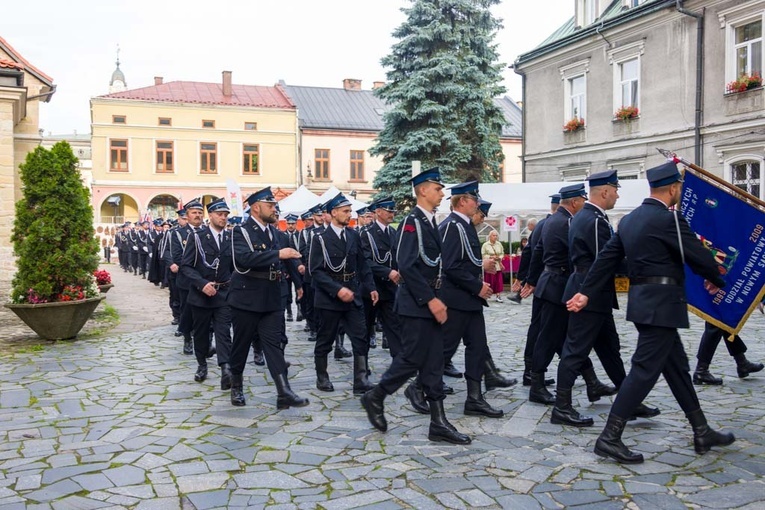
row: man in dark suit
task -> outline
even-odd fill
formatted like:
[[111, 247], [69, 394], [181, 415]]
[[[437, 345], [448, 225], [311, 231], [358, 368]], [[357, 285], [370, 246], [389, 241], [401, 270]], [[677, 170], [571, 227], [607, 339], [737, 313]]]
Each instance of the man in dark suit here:
[[439, 234], [442, 238], [442, 253], [443, 281], [440, 296], [450, 313], [444, 327], [444, 359], [450, 359], [457, 349], [461, 339], [465, 345], [465, 376], [468, 392], [464, 408], [464, 414], [498, 418], [504, 415], [502, 410], [493, 408], [483, 397], [481, 385], [488, 361], [486, 355], [488, 351], [483, 307], [488, 307], [487, 299], [493, 294], [490, 285], [483, 280], [483, 260], [481, 254], [481, 244], [471, 219], [478, 208], [479, 197], [477, 180], [451, 186], [451, 214], [439, 225]]
[[[176, 225], [166, 232], [164, 250], [162, 256], [168, 271], [169, 299], [169, 303], [173, 318], [171, 324], [177, 326], [180, 322], [180, 318], [182, 310], [181, 292], [177, 283], [177, 278], [184, 248], [190, 231], [187, 227], [186, 210], [182, 208], [175, 212], [178, 217]], [[188, 355], [193, 354], [193, 346], [189, 335], [187, 340], [184, 338], [184, 354]], [[175, 335], [180, 336], [180, 331], [177, 331]]]
[[367, 207], [375, 214], [375, 221], [369, 224], [361, 235], [362, 248], [373, 275], [375, 286], [379, 296], [377, 304], [373, 306], [371, 310], [366, 310], [365, 322], [369, 331], [370, 324], [374, 326], [375, 317], [380, 316], [385, 337], [387, 338], [391, 356], [395, 358], [401, 351], [401, 322], [399, 316], [393, 311], [396, 292], [400, 279], [400, 275], [397, 269], [396, 256], [397, 233], [390, 225], [395, 215], [395, 202], [391, 196], [385, 196], [374, 201]]
[[[560, 202], [560, 194], [557, 193], [550, 196], [551, 201], [550, 205], [551, 209], [551, 213], [541, 220], [537, 222], [533, 228], [530, 227], [532, 232], [526, 246], [522, 251], [517, 278], [517, 283], [519, 291], [527, 282], [529, 269], [534, 249], [539, 242], [545, 224], [548, 218], [558, 210]], [[539, 334], [540, 322], [540, 315], [542, 304], [542, 300], [532, 296], [532, 307], [529, 327], [528, 327], [524, 352], [524, 369], [522, 381], [523, 386], [531, 386], [531, 374], [534, 349]], [[554, 379], [550, 378], [546, 378], [544, 382], [547, 386], [555, 383]], [[521, 300], [519, 293], [517, 301], [519, 304]]]
[[[620, 343], [613, 317], [612, 309], [618, 309], [614, 280], [593, 296], [586, 308], [577, 314], [569, 314], [567, 333], [558, 367], [556, 402], [551, 414], [551, 423], [578, 426], [590, 426], [594, 423], [591, 417], [581, 416], [572, 404], [572, 387], [593, 346], [612, 382], [619, 388], [626, 375], [620, 353]], [[613, 231], [606, 211], [613, 209], [619, 197], [618, 190], [620, 186], [616, 169], [592, 174], [587, 179], [589, 186], [589, 199], [574, 217], [569, 228], [569, 251], [574, 270], [569, 277], [562, 300], [567, 301], [578, 291], [598, 253], [611, 237]], [[633, 412], [634, 417], [653, 417], [661, 412], [657, 409], [648, 407], [641, 403]]]
[[[541, 299], [540, 328], [533, 355], [529, 401], [549, 405], [555, 404], [555, 397], [547, 390], [544, 378], [545, 373], [555, 354], [560, 354], [567, 333], [568, 315], [563, 297], [568, 278], [573, 269], [569, 255], [569, 226], [572, 219], [583, 207], [587, 196], [584, 183], [565, 186], [560, 189], [561, 200], [560, 207], [547, 220], [541, 233], [541, 237], [534, 250], [529, 271], [528, 281], [521, 292], [521, 297], [527, 297], [533, 292], [535, 297]], [[596, 375], [591, 361], [588, 357], [581, 367], [581, 372], [587, 386], [588, 397], [593, 401], [616, 393], [615, 387], [601, 383]]]
[[[294, 248], [297, 235], [299, 234], [296, 229], [297, 219], [298, 219], [297, 215], [290, 213], [285, 216], [286, 225], [287, 227], [286, 232], [283, 232], [283, 241], [286, 241], [285, 246], [289, 246]], [[293, 297], [292, 289], [295, 288], [295, 290], [302, 287], [302, 278], [300, 286], [287, 275], [286, 282], [287, 300], [285, 304], [286, 316], [286, 322], [294, 322], [292, 309]], [[294, 300], [297, 305], [299, 300], [296, 295]]]
[[315, 342], [317, 337], [318, 325], [319, 318], [315, 312], [315, 302], [313, 281], [310, 268], [309, 259], [314, 235], [324, 232], [324, 219], [322, 209], [323, 204], [319, 204], [309, 209], [313, 220], [313, 228], [306, 227], [302, 232], [301, 247], [300, 251], [302, 264], [304, 266], [304, 270], [302, 274], [304, 283], [304, 298], [303, 296], [304, 308], [303, 312], [306, 322], [306, 327], [309, 333], [309, 341]]
[[705, 290], [715, 295], [725, 283], [710, 252], [703, 246], [682, 216], [669, 208], [678, 205], [682, 194], [682, 177], [675, 163], [669, 162], [646, 172], [652, 194], [640, 206], [620, 220], [619, 229], [598, 255], [578, 293], [567, 302], [568, 310], [578, 312], [587, 306], [589, 299], [611, 283], [612, 277], [625, 256], [630, 280], [627, 320], [632, 321], [638, 330], [638, 341], [632, 360], [632, 367], [615, 399], [606, 425], [595, 445], [594, 453], [625, 463], [643, 463], [643, 456], [628, 449], [621, 440], [626, 420], [649, 393], [662, 373], [693, 428], [695, 452], [702, 454], [714, 446], [731, 444], [735, 439], [733, 434], [717, 432], [710, 428], [702, 411], [690, 376], [688, 359], [676, 328], [689, 328], [688, 312], [684, 286], [686, 263], [693, 272], [705, 278]]
[[[375, 329], [376, 317], [376, 307], [371, 301], [369, 297], [370, 293], [370, 289], [366, 289], [362, 284], [361, 290], [363, 307], [366, 327], [366, 335], [370, 350], [377, 348]], [[357, 215], [357, 223], [353, 230], [358, 232], [363, 244], [363, 239], [366, 231], [372, 224], [374, 220], [373, 214], [369, 209], [369, 205], [355, 211]]]
[[211, 325], [215, 335], [217, 359], [221, 372], [221, 390], [229, 390], [231, 386], [230, 354], [231, 350], [231, 312], [226, 300], [228, 294], [231, 277], [231, 244], [230, 233], [226, 231], [227, 218], [230, 210], [224, 198], [208, 203], [207, 210], [210, 223], [190, 235], [182, 259], [181, 272], [190, 285], [187, 302], [192, 314], [194, 351], [199, 366], [193, 380], [203, 382], [208, 376], [207, 357], [209, 350]]
[[384, 399], [396, 391], [418, 372], [429, 404], [431, 419], [428, 438], [433, 441], [444, 441], [456, 444], [471, 444], [471, 438], [460, 432], [446, 419], [443, 402], [445, 396], [443, 390], [443, 325], [448, 319], [446, 305], [439, 297], [441, 286], [441, 240], [435, 221], [434, 212], [444, 195], [439, 168], [433, 168], [420, 173], [410, 180], [414, 188], [417, 204], [400, 225], [397, 252], [397, 262], [401, 277], [394, 309], [401, 317], [402, 327], [402, 352], [392, 360], [391, 365], [374, 388], [362, 396], [361, 401], [371, 424], [380, 431], [387, 432], [387, 421], [384, 414]]
[[129, 251], [129, 271], [136, 275], [138, 274], [139, 256], [138, 235], [135, 228], [128, 224], [128, 231], [127, 236]]
[[142, 279], [146, 279], [146, 275], [148, 255], [150, 250], [149, 245], [148, 233], [149, 223], [148, 221], [143, 221], [139, 223], [139, 227], [137, 233], [138, 259], [138, 273]]
[[314, 294], [307, 292], [310, 285], [306, 284], [306, 279], [307, 249], [310, 245], [310, 233], [314, 227], [313, 214], [311, 208], [300, 216], [303, 221], [303, 229], [297, 232], [295, 236], [292, 238], [290, 246], [297, 250], [302, 255], [298, 262], [300, 273], [303, 279], [303, 297], [299, 299], [296, 320], [298, 322], [306, 320], [303, 332], [311, 332], [311, 327], [306, 318], [307, 296]]
[[367, 368], [367, 358], [369, 347], [367, 339], [362, 300], [362, 287], [368, 289], [373, 303], [377, 302], [378, 295], [374, 285], [371, 272], [364, 257], [358, 232], [348, 227], [351, 216], [351, 202], [341, 193], [326, 203], [326, 210], [330, 211], [331, 222], [322, 233], [313, 236], [309, 265], [315, 288], [315, 310], [321, 317], [314, 351], [317, 380], [316, 386], [320, 391], [335, 391], [327, 371], [327, 358], [338, 335], [341, 321], [351, 341], [353, 352], [353, 394], [362, 394], [373, 387], [368, 381]]
[[189, 236], [202, 227], [204, 207], [198, 199], [193, 199], [184, 206], [187, 218], [187, 224], [185, 228], [185, 236], [178, 231], [182, 240], [172, 245], [172, 255], [173, 261], [177, 266], [177, 272], [176, 283], [179, 290], [180, 302], [180, 312], [178, 330], [184, 338], [184, 354], [193, 354], [194, 351], [192, 342], [193, 320], [191, 313], [191, 309], [188, 303], [188, 296], [190, 288], [188, 278], [180, 271]]
[[250, 195], [247, 200], [250, 207], [250, 216], [242, 225], [234, 227], [232, 234], [233, 275], [227, 301], [231, 308], [233, 329], [233, 344], [231, 356], [232, 383], [231, 388], [231, 403], [235, 406], [246, 406], [243, 385], [243, 373], [253, 338], [258, 338], [261, 343], [268, 368], [277, 390], [277, 409], [306, 406], [308, 401], [294, 393], [289, 384], [283, 348], [284, 312], [281, 299], [282, 260], [299, 259], [300, 255], [296, 250], [287, 246], [281, 246], [279, 237], [273, 225], [277, 220], [275, 207], [276, 201], [269, 186]]

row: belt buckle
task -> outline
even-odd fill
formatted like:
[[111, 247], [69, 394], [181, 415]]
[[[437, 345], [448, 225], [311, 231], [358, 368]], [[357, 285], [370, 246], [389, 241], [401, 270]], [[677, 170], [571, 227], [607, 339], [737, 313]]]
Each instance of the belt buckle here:
[[436, 290], [438, 290], [441, 288], [442, 280], [440, 277], [437, 277], [434, 281], [434, 287], [432, 287]]
[[346, 282], [351, 281], [352, 277], [352, 274], [344, 273], [343, 274], [343, 282]]
[[269, 271], [269, 280], [272, 281], [278, 281], [279, 279], [279, 275], [277, 271]]

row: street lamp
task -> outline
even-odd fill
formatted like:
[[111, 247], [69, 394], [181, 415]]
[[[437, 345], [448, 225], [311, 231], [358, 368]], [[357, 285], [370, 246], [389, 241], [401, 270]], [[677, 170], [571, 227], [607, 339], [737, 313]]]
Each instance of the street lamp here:
[[311, 179], [312, 177], [311, 168], [311, 164], [309, 160], [307, 163], [307, 175], [308, 179]]
[[349, 194], [353, 199], [356, 199], [357, 195], [357, 191], [356, 190], [352, 190]]

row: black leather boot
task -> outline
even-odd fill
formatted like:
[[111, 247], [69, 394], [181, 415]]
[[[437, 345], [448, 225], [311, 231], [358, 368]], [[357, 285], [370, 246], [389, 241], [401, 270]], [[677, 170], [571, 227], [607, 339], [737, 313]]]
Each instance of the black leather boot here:
[[753, 373], [762, 371], [764, 367], [762, 363], [756, 363], [749, 361], [746, 357], [744, 353], [742, 353], [734, 356], [737, 366], [737, 373], [739, 378], [744, 378]]
[[354, 395], [362, 395], [373, 388], [373, 385], [368, 381], [367, 356], [353, 356], [353, 362], [354, 366], [353, 368], [354, 374], [353, 391]]
[[372, 334], [369, 338], [369, 348], [372, 349], [376, 349], [377, 347], [376, 334]]
[[384, 400], [387, 395], [384, 389], [378, 384], [369, 391], [364, 394], [361, 398], [361, 403], [367, 414], [369, 422], [377, 429], [383, 432], [387, 432], [387, 421], [384, 415]]
[[277, 410], [286, 409], [290, 407], [303, 407], [309, 405], [309, 400], [299, 396], [292, 391], [286, 373], [278, 374], [274, 380], [277, 391]]
[[352, 352], [344, 348], [344, 339], [345, 335], [338, 334], [336, 338], [334, 352], [334, 359], [338, 360], [354, 356]]
[[548, 391], [544, 383], [544, 373], [537, 373], [532, 371], [530, 374], [531, 379], [531, 383], [529, 391], [529, 401], [546, 405], [551, 405], [555, 404], [555, 396]]
[[231, 387], [231, 380], [232, 374], [230, 369], [230, 365], [228, 363], [224, 363], [220, 365], [221, 375], [221, 390], [229, 390]]
[[469, 444], [473, 441], [469, 436], [461, 433], [447, 420], [444, 410], [443, 400], [431, 401], [429, 403], [431, 418], [429, 429], [428, 439], [432, 441], [441, 441], [454, 444], [465, 445]]
[[193, 355], [194, 353], [193, 347], [193, 343], [191, 335], [187, 333], [188, 334], [183, 334], [184, 337], [183, 354], [188, 355]]
[[595, 372], [594, 368], [590, 367], [581, 371], [584, 380], [586, 384], [588, 401], [595, 402], [604, 396], [611, 396], [616, 394], [617, 390], [615, 386], [605, 384], [600, 381], [599, 380]]
[[263, 366], [265, 365], [265, 361], [263, 351], [253, 346], [253, 363], [258, 366]]
[[330, 392], [334, 391], [333, 383], [332, 385], [327, 371], [328, 361], [326, 356], [317, 356], [315, 359], [315, 366], [317, 377], [316, 387], [321, 391]]
[[497, 388], [506, 388], [511, 387], [517, 384], [517, 380], [513, 378], [506, 378], [501, 375], [495, 367], [491, 356], [486, 356], [484, 376], [486, 391], [488, 391]]
[[602, 457], [610, 458], [618, 462], [630, 464], [642, 463], [644, 460], [642, 454], [632, 452], [622, 442], [621, 437], [627, 421], [613, 414], [609, 415], [606, 425], [597, 440], [594, 449], [594, 453]]
[[697, 366], [695, 370], [692, 378], [695, 385], [722, 385], [723, 382], [722, 378], [718, 378], [712, 375], [709, 371], [709, 363], [698, 361]]
[[232, 406], [245, 406], [246, 402], [243, 391], [243, 375], [232, 374], [231, 381], [231, 394], [230, 398]]
[[295, 321], [298, 322], [300, 322], [304, 320], [303, 314], [302, 313], [299, 307], [298, 308], [297, 313]]
[[735, 440], [734, 434], [727, 432], [719, 432], [714, 430], [708, 426], [707, 421], [702, 410], [697, 410], [686, 414], [686, 415], [693, 429], [694, 435], [694, 448], [697, 454], [703, 454], [707, 452], [714, 446], [726, 446], [732, 444]]
[[207, 364], [199, 364], [196, 372], [194, 376], [194, 380], [197, 382], [201, 382], [205, 380], [207, 377], [208, 373], [208, 369]]
[[422, 414], [430, 414], [430, 409], [428, 403], [425, 397], [423, 389], [416, 377], [413, 382], [409, 384], [404, 392], [404, 394], [416, 412]]
[[382, 338], [382, 349], [389, 349], [389, 345], [387, 337], [383, 331]]
[[286, 322], [293, 322], [293, 316], [292, 312], [291, 307], [288, 306], [286, 310], [286, 319], [285, 317]]
[[212, 358], [216, 353], [216, 347], [211, 336], [210, 342], [208, 346], [207, 359]]
[[[528, 357], [524, 357], [524, 370], [522, 379], [523, 383], [522, 382], [523, 386], [531, 386], [531, 375], [530, 377], [532, 362], [532, 358]], [[545, 379], [545, 385], [548, 386], [555, 384], [555, 380], [553, 378]]]
[[462, 378], [463, 374], [455, 367], [451, 361], [445, 362], [443, 375], [455, 378]]
[[628, 421], [631, 421], [637, 418], [651, 418], [659, 415], [662, 412], [657, 408], [651, 408], [642, 403], [640, 403], [633, 411]]
[[493, 408], [484, 398], [481, 391], [481, 382], [466, 378], [467, 390], [468, 395], [464, 405], [464, 414], [472, 416], [483, 416], [491, 418], [501, 418], [505, 413], [500, 409]]
[[591, 426], [595, 423], [592, 418], [588, 416], [582, 416], [572, 405], [572, 392], [571, 388], [563, 388], [559, 385], [556, 389], [556, 399], [555, 404], [552, 410], [550, 420], [552, 424], [569, 425], [579, 427], [586, 427]]

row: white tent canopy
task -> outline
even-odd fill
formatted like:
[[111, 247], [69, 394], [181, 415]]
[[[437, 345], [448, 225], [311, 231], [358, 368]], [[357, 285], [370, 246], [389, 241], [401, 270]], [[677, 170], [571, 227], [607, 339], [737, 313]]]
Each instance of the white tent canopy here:
[[297, 190], [285, 198], [279, 201], [279, 205], [282, 216], [291, 213], [299, 214], [322, 202], [322, 199], [302, 185], [296, 189]]
[[[333, 185], [328, 189], [319, 197], [320, 203], [323, 203], [335, 197], [341, 191]], [[359, 201], [348, 195], [345, 195], [347, 199], [351, 202], [351, 207], [354, 212], [368, 205], [366, 203]]]

